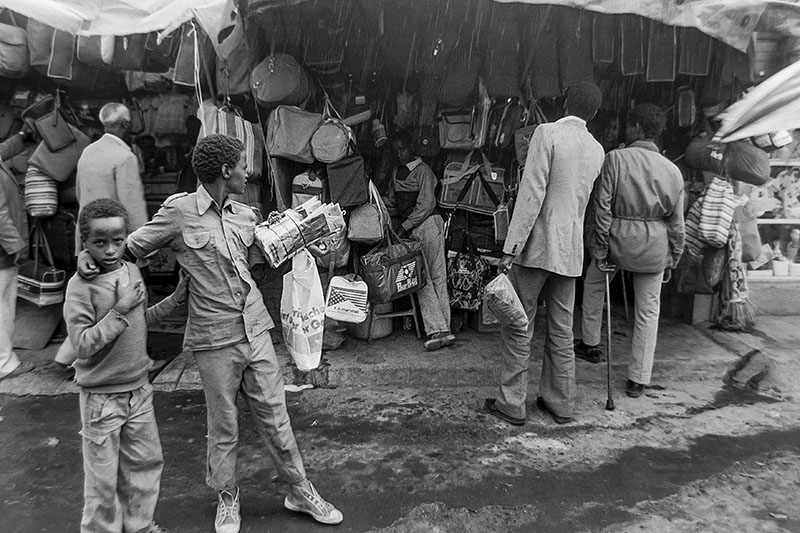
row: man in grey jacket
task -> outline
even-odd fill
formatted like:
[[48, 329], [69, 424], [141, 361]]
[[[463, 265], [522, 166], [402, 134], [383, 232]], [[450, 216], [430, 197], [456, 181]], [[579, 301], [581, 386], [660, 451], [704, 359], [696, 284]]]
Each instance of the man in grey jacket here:
[[507, 273], [527, 313], [529, 326], [523, 330], [502, 327], [501, 332], [504, 347], [501, 380], [498, 397], [486, 399], [485, 406], [489, 413], [511, 424], [520, 425], [525, 423], [529, 363], [537, 301], [541, 293], [547, 308], [547, 331], [537, 405], [558, 423], [569, 423], [572, 419], [575, 391], [575, 368], [572, 327], [575, 286], [575, 278], [581, 275], [583, 262], [583, 218], [592, 188], [603, 164], [604, 150], [586, 129], [586, 122], [594, 116], [602, 101], [600, 90], [592, 83], [579, 83], [568, 88], [566, 95], [566, 116], [554, 123], [539, 126], [532, 137], [513, 214], [498, 271]]
[[650, 381], [658, 328], [661, 284], [670, 280], [671, 272], [677, 265], [684, 247], [683, 180], [680, 170], [660, 153], [654, 141], [660, 136], [666, 121], [664, 111], [652, 104], [640, 104], [630, 114], [626, 134], [627, 147], [609, 152], [593, 193], [587, 223], [587, 245], [593, 261], [589, 266], [584, 283], [582, 329], [583, 339], [576, 347], [576, 355], [591, 362], [600, 362], [599, 347], [606, 273], [613, 277], [620, 268], [632, 272], [635, 297], [635, 316], [626, 392], [629, 397], [639, 397]]

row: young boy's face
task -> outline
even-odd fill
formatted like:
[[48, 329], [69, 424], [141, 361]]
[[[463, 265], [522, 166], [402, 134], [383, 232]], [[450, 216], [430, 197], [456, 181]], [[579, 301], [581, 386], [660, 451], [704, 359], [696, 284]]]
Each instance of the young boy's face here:
[[121, 258], [124, 252], [127, 234], [127, 227], [123, 217], [111, 217], [109, 218], [100, 218], [89, 220], [87, 237], [84, 242], [86, 248], [97, 264], [101, 272], [107, 272], [115, 270], [121, 267]]

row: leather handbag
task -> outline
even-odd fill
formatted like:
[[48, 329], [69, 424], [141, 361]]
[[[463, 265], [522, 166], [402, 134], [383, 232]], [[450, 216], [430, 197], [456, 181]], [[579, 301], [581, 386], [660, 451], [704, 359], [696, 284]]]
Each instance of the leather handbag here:
[[369, 192], [364, 159], [357, 154], [327, 165], [327, 171], [330, 194], [330, 201], [346, 207], [351, 206], [359, 206], [369, 201]]
[[323, 114], [323, 121], [314, 132], [310, 140], [312, 154], [316, 160], [325, 163], [333, 163], [342, 159], [348, 155], [351, 145], [356, 142], [351, 128], [345, 124], [328, 97], [326, 97]]
[[67, 121], [60, 105], [60, 94], [57, 90], [55, 97], [48, 96], [30, 106], [23, 111], [21, 116], [38, 134], [47, 145], [50, 150], [55, 152], [68, 146], [76, 140], [74, 134]]
[[312, 136], [322, 121], [322, 115], [302, 110], [298, 107], [281, 105], [276, 108], [270, 113], [267, 123], [267, 136], [266, 143], [269, 157], [280, 157], [302, 163], [313, 163], [314, 159], [310, 144]]
[[295, 105], [300, 105], [308, 98], [310, 87], [308, 76], [295, 58], [288, 54], [276, 53], [271, 53], [268, 57], [255, 66], [250, 77], [250, 87], [258, 104], [269, 108], [278, 104]]
[[475, 108], [470, 111], [445, 111], [441, 113], [439, 120], [439, 143], [441, 147], [445, 149], [466, 150], [472, 149], [475, 140], [474, 138], [473, 129], [475, 117]]
[[490, 264], [484, 258], [479, 255], [468, 233], [462, 241], [461, 250], [448, 259], [447, 272], [448, 291], [451, 308], [472, 311], [477, 311], [480, 307], [483, 295], [483, 290], [491, 276]]
[[32, 228], [31, 246], [33, 257], [19, 267], [18, 282], [18, 296], [40, 307], [57, 304], [64, 301], [66, 278], [65, 270], [55, 268], [52, 253], [44, 231], [38, 222]]
[[25, 176], [24, 198], [26, 210], [31, 218], [46, 218], [55, 215], [58, 209], [58, 186], [56, 180], [46, 174], [35, 166], [29, 166]]
[[414, 239], [401, 239], [389, 226], [386, 240], [361, 257], [359, 261], [359, 270], [362, 277], [367, 284], [369, 291], [369, 301], [373, 303], [387, 303], [398, 298], [414, 293], [423, 287], [426, 282], [426, 266], [421, 243]]
[[29, 69], [29, 56], [27, 40], [27, 33], [25, 28], [19, 26], [12, 11], [10, 10], [4, 10], [0, 22], [0, 76], [7, 78], [20, 78], [24, 76]]
[[45, 142], [41, 142], [31, 156], [29, 160], [29, 163], [57, 181], [62, 182], [66, 181], [75, 170], [83, 150], [91, 143], [91, 139], [77, 128], [71, 125], [68, 125], [77, 141], [58, 151], [51, 151]]
[[389, 221], [388, 213], [373, 182], [370, 179], [369, 184], [370, 202], [361, 205], [355, 208], [351, 214], [348, 226], [348, 230], [347, 237], [350, 241], [367, 244], [374, 245], [383, 240], [385, 236], [385, 229]]

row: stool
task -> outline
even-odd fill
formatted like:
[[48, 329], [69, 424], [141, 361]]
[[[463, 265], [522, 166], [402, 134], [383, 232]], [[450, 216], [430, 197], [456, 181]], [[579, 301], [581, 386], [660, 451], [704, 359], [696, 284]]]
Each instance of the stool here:
[[408, 316], [412, 317], [414, 323], [417, 339], [421, 338], [421, 331], [417, 311], [418, 307], [416, 293], [412, 293], [406, 296], [410, 299], [412, 309], [400, 311], [394, 311], [386, 313], [375, 313], [373, 304], [368, 312], [367, 337], [367, 342], [371, 342], [374, 320], [376, 319], [389, 319]]

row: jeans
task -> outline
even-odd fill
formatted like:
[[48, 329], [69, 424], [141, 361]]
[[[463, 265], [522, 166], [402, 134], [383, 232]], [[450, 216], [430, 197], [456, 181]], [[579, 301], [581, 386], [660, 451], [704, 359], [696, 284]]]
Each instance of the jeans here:
[[153, 389], [149, 383], [133, 391], [121, 393], [97, 393], [80, 391], [84, 473], [84, 505], [81, 527], [82, 533], [136, 533], [148, 531], [154, 525], [153, 518], [159, 494], [163, 460], [162, 450], [153, 405]]
[[[654, 273], [632, 273], [635, 298], [634, 305], [634, 323], [631, 350], [628, 366], [628, 379], [640, 384], [646, 385], [650, 383], [657, 335], [660, 310], [660, 297], [663, 275], [663, 271]], [[590, 345], [599, 345], [601, 340], [602, 317], [605, 288], [605, 274], [592, 262], [588, 268], [585, 280], [582, 307], [582, 334], [584, 343]], [[616, 275], [616, 271], [609, 276], [611, 280]]]
[[426, 334], [430, 334], [450, 331], [450, 304], [447, 286], [446, 255], [444, 244], [444, 223], [440, 215], [431, 215], [418, 226], [412, 229], [412, 236], [422, 242], [422, 248], [426, 263], [426, 285], [417, 292], [421, 313]]
[[518, 418], [526, 418], [526, 405], [529, 364], [538, 296], [543, 295], [547, 312], [547, 327], [543, 355], [542, 369], [539, 382], [539, 394], [551, 410], [558, 416], [572, 417], [576, 389], [575, 380], [575, 362], [572, 327], [575, 284], [575, 279], [540, 269], [524, 267], [514, 264], [509, 273], [509, 277], [525, 309], [528, 319], [528, 327], [524, 330], [501, 327], [501, 336], [503, 343], [503, 361], [499, 394], [495, 406], [507, 415]]
[[303, 481], [306, 477], [302, 458], [293, 433], [286, 405], [283, 379], [269, 331], [265, 331], [253, 340], [222, 348], [194, 352], [204, 389], [207, 411], [208, 438], [206, 483], [216, 490], [232, 490], [236, 485], [237, 446], [239, 437], [237, 395], [241, 391], [253, 416], [255, 425], [263, 439], [281, 478], [293, 484]]
[[20, 361], [13, 349], [13, 339], [17, 293], [17, 284], [18, 266], [7, 268], [0, 268], [0, 378], [4, 377], [12, 372], [20, 365]]

